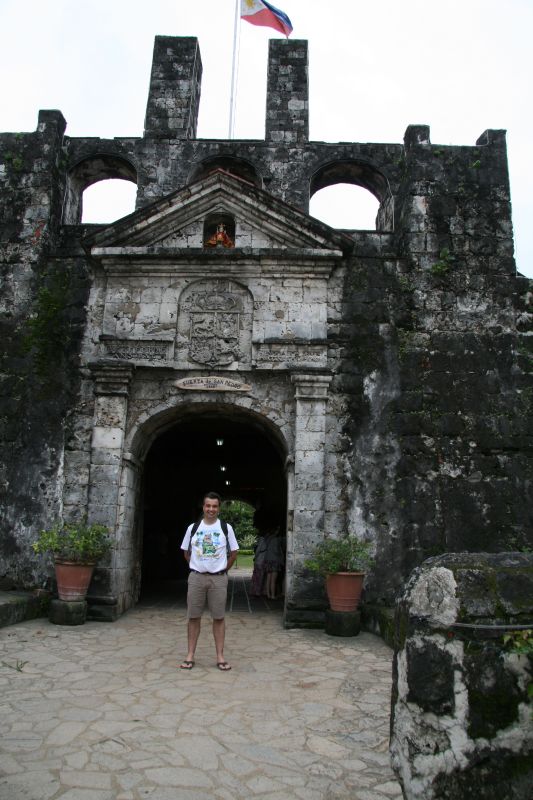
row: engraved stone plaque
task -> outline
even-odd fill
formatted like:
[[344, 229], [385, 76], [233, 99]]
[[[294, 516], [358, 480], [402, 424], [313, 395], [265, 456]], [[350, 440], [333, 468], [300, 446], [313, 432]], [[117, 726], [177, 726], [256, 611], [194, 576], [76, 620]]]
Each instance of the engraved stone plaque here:
[[178, 380], [175, 385], [182, 390], [205, 391], [225, 391], [246, 392], [251, 390], [251, 386], [247, 384], [221, 376], [194, 376], [196, 377], [185, 378]]
[[168, 360], [170, 343], [158, 341], [125, 340], [109, 340], [104, 342], [105, 355], [109, 358], [115, 359], [137, 361], [155, 361], [159, 362]]
[[325, 368], [327, 364], [327, 344], [303, 342], [299, 343], [281, 342], [272, 342], [264, 343], [258, 342], [253, 345], [253, 357], [254, 363], [257, 367], [269, 369], [314, 368]]

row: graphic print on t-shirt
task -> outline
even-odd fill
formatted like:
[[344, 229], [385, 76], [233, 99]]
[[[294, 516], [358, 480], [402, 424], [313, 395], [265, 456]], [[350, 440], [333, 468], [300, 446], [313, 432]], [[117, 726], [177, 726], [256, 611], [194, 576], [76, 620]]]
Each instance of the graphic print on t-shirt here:
[[213, 533], [205, 533], [201, 542], [202, 554], [204, 557], [209, 556], [216, 556], [216, 546], [213, 542]]
[[195, 536], [194, 543], [194, 547], [199, 558], [204, 559], [214, 559], [218, 557], [221, 545], [221, 534], [217, 531], [208, 531], [198, 530]]

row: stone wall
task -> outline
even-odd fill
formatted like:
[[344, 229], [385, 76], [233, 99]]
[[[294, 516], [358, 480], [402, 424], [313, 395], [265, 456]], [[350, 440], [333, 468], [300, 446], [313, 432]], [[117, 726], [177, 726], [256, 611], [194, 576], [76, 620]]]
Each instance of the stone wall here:
[[66, 167], [62, 146], [65, 122], [59, 111], [41, 111], [35, 133], [0, 134], [0, 268], [1, 272], [0, 315], [1, 360], [0, 365], [0, 448], [2, 455], [0, 486], [0, 556], [2, 585], [32, 586], [43, 580], [43, 573], [28, 547], [36, 532], [59, 515], [62, 507], [63, 425], [78, 384], [77, 355], [85, 318], [84, 307], [87, 296], [87, 267], [84, 260], [73, 268], [51, 257], [60, 242], [60, 226]]
[[430, 559], [413, 572], [397, 608], [394, 680], [391, 726], [391, 749], [394, 765], [407, 800], [448, 800], [470, 797], [484, 799], [529, 800], [533, 787], [533, 728], [531, 698], [533, 683], [533, 556], [518, 553], [492, 554], [456, 553]]
[[366, 530], [377, 542], [377, 565], [367, 584], [367, 599], [389, 603], [413, 567], [430, 555], [457, 550], [512, 550], [532, 547], [531, 436], [531, 282], [514, 274], [508, 181], [502, 131], [487, 131], [474, 147], [445, 147], [430, 144], [428, 127], [414, 126], [407, 130], [401, 169], [402, 181], [395, 198], [396, 214], [395, 235], [380, 234], [378, 247], [354, 231], [355, 253], [345, 274], [344, 311], [337, 341], [344, 356], [333, 386], [345, 388], [350, 410], [346, 430], [350, 501], [347, 520], [353, 529]]

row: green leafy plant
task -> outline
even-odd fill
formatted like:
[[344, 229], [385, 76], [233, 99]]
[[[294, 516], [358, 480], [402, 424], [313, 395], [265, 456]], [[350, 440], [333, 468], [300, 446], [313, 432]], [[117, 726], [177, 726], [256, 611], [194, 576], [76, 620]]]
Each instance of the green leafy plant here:
[[525, 534], [521, 534], [523, 535], [511, 536], [507, 541], [507, 546], [510, 552], [511, 551], [519, 552], [528, 554], [533, 552], [531, 547], [528, 541], [526, 541]]
[[508, 650], [514, 653], [522, 655], [533, 655], [533, 629], [524, 629], [513, 631], [503, 636], [503, 640], [504, 644]]
[[[533, 629], [529, 628], [528, 629], [516, 630], [504, 635], [503, 642], [507, 650], [518, 655], [523, 655], [528, 656], [531, 660], [533, 657]], [[527, 693], [529, 701], [533, 701], [533, 680], [527, 682]], [[533, 711], [532, 718], [533, 720]]]
[[3, 154], [4, 163], [13, 170], [18, 172], [22, 170], [24, 165], [23, 159], [19, 155], [15, 155], [11, 152], [8, 151]]
[[398, 282], [401, 292], [407, 293], [411, 291], [413, 287], [410, 279], [407, 275], [400, 274], [398, 277]]
[[304, 562], [304, 566], [310, 571], [323, 575], [333, 574], [337, 572], [364, 572], [373, 565], [374, 561], [371, 555], [371, 543], [360, 539], [353, 535], [349, 535], [343, 538], [337, 539], [329, 537], [320, 542], [315, 548], [312, 557]]
[[85, 520], [77, 523], [57, 523], [50, 529], [41, 531], [37, 540], [31, 545], [36, 554], [51, 553], [55, 559], [81, 563], [94, 563], [108, 553], [112, 546], [108, 530], [105, 526], [97, 524], [88, 525]]
[[36, 372], [43, 378], [47, 377], [58, 359], [58, 354], [62, 353], [71, 340], [71, 331], [65, 311], [69, 287], [69, 276], [65, 274], [54, 274], [47, 277], [47, 283], [38, 290], [34, 315], [27, 321], [25, 333], [22, 341], [23, 349], [34, 354]]
[[251, 532], [244, 535], [240, 537], [238, 542], [241, 550], [247, 550], [253, 552], [253, 549], [257, 541], [257, 535], [255, 532]]
[[228, 500], [221, 503], [220, 517], [231, 525], [233, 528], [240, 548], [248, 549], [253, 547], [257, 539], [257, 532], [253, 525], [254, 507], [244, 501], [236, 500]]
[[448, 273], [454, 264], [455, 258], [450, 252], [448, 248], [446, 247], [439, 252], [439, 261], [432, 265], [431, 269], [431, 273], [436, 276], [442, 276]]

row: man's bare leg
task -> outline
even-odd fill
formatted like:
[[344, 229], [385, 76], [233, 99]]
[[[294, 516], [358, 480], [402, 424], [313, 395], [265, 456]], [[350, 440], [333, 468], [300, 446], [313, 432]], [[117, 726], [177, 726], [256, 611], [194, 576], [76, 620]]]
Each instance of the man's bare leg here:
[[226, 671], [232, 668], [225, 660], [224, 655], [225, 629], [225, 619], [213, 619], [213, 633], [216, 650], [216, 659], [218, 668], [222, 671]]
[[186, 659], [182, 663], [181, 668], [186, 669], [191, 669], [194, 663], [194, 657], [201, 627], [201, 618], [189, 618], [187, 630], [188, 638], [188, 651]]

